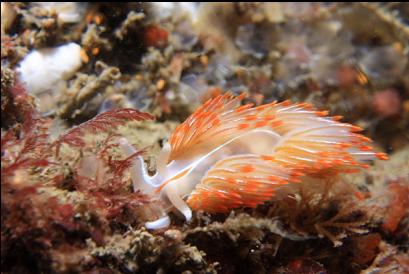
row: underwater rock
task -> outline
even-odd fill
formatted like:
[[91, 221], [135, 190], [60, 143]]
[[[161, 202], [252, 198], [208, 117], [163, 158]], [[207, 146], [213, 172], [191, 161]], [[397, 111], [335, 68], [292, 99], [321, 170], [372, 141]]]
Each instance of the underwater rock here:
[[155, 19], [159, 19], [159, 20], [167, 18], [173, 16], [178, 17], [178, 16], [187, 14], [193, 22], [198, 19], [197, 18], [198, 8], [200, 4], [201, 3], [193, 2], [182, 2], [178, 3], [166, 2], [158, 3], [151, 3], [150, 7], [153, 11], [153, 15], [155, 16]]
[[236, 45], [245, 53], [249, 54], [253, 56], [258, 59], [263, 58], [268, 52], [269, 46], [266, 40], [269, 36], [268, 34], [257, 26], [252, 24], [251, 25], [243, 25], [238, 28], [235, 40]]
[[380, 252], [375, 259], [370, 267], [361, 272], [361, 274], [367, 274], [388, 273], [407, 273], [409, 270], [409, 255], [399, 250], [395, 247], [387, 243], [382, 241], [379, 246]]
[[182, 21], [175, 26], [175, 30], [171, 33], [170, 39], [172, 39], [172, 43], [175, 48], [175, 49], [182, 50], [189, 50], [197, 43], [199, 39], [197, 35], [194, 31], [193, 27], [191, 23], [187, 21]]
[[183, 271], [183, 273], [216, 273], [215, 264], [208, 263], [205, 259], [206, 254], [195, 247], [184, 244], [178, 240], [174, 240], [157, 235], [152, 235], [144, 229], [128, 231], [125, 235], [114, 235], [104, 247], [97, 247], [95, 243], [89, 242], [89, 245], [92, 250], [90, 254], [102, 262], [107, 261], [111, 262], [114, 269], [128, 273], [152, 273], [154, 272], [159, 273], [166, 272], [179, 273]]
[[393, 81], [402, 74], [408, 62], [408, 56], [404, 52], [399, 46], [385, 46], [366, 50], [359, 62], [362, 68], [366, 74], [370, 76], [373, 81], [384, 81], [389, 82]]
[[64, 2], [43, 2], [39, 3], [32, 3], [33, 7], [38, 7], [48, 11], [49, 13], [57, 15], [59, 21], [63, 23], [76, 23], [82, 20], [83, 16], [84, 16], [87, 5], [86, 3]]
[[17, 14], [12, 4], [5, 2], [1, 2], [1, 34], [5, 33], [12, 25], [15, 19]]
[[119, 69], [115, 67], [110, 67], [103, 63], [99, 61], [95, 64], [95, 69], [98, 74], [96, 75], [90, 75], [80, 74], [74, 79], [69, 88], [67, 92], [62, 97], [61, 101], [67, 101], [63, 105], [58, 111], [59, 116], [65, 119], [69, 118], [73, 118], [81, 112], [81, 107], [89, 100], [98, 94], [98, 93], [103, 92], [103, 89], [110, 85], [114, 84], [115, 80], [118, 80], [121, 76]]

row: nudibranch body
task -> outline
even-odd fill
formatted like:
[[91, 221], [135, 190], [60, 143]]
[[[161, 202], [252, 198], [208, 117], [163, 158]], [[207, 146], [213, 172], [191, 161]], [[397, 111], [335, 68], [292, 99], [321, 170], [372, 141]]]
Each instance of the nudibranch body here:
[[[358, 133], [361, 128], [339, 121], [341, 117], [327, 117], [327, 111], [316, 111], [307, 103], [292, 104], [288, 100], [280, 103], [275, 102], [255, 107], [250, 104], [239, 105], [245, 95], [234, 97], [230, 94], [226, 93], [208, 101], [194, 112], [185, 122], [178, 126], [160, 153], [157, 163], [157, 173], [153, 176], [148, 175], [142, 157], [138, 158], [131, 169], [131, 175], [135, 190], [139, 190], [161, 199], [168, 209], [175, 208], [185, 216], [186, 220], [191, 220], [192, 211], [201, 209], [208, 212], [224, 212], [237, 207], [255, 207], [270, 199], [278, 186], [302, 181], [302, 176], [324, 176], [355, 172], [366, 166], [365, 162], [376, 158], [387, 159], [386, 154], [374, 152], [368, 144], [371, 140]], [[166, 215], [156, 221], [147, 223], [146, 227], [154, 229], [169, 225], [169, 219]], [[137, 151], [122, 138], [121, 145], [127, 156]]]

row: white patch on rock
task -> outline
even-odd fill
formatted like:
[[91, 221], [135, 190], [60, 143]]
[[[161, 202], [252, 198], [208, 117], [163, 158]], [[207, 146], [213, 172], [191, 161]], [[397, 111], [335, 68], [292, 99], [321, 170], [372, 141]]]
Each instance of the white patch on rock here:
[[37, 6], [44, 9], [48, 10], [48, 12], [52, 13], [56, 12], [58, 19], [61, 23], [76, 23], [80, 22], [83, 18], [87, 4], [83, 3], [69, 2], [39, 2], [35, 3], [32, 3], [33, 6]]
[[[58, 95], [66, 88], [66, 80], [73, 76], [76, 71], [80, 68], [82, 64], [80, 52], [81, 52], [81, 47], [74, 42], [54, 48], [49, 48], [37, 50], [32, 50], [20, 63], [17, 69], [20, 79], [30, 93], [41, 99], [42, 95], [46, 94], [51, 96]], [[41, 107], [42, 102], [40, 100], [40, 109], [46, 110], [48, 107], [45, 108]]]
[[199, 4], [195, 2], [181, 2], [175, 3], [177, 2], [155, 2], [150, 4], [152, 5], [154, 12], [155, 16], [160, 19], [166, 18], [171, 16], [172, 15], [177, 14], [184, 13], [190, 16], [190, 17], [193, 23], [197, 20], [197, 16]]

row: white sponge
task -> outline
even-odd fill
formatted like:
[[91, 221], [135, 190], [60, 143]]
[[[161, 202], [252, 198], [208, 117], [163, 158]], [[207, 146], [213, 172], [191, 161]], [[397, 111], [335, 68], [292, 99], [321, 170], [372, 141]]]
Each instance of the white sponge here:
[[69, 79], [81, 66], [82, 62], [80, 53], [82, 48], [74, 42], [54, 48], [50, 48], [31, 51], [21, 62], [17, 70], [20, 75], [20, 80], [25, 84], [28, 91], [33, 94], [37, 95], [54, 90], [56, 86], [60, 86], [61, 81]]

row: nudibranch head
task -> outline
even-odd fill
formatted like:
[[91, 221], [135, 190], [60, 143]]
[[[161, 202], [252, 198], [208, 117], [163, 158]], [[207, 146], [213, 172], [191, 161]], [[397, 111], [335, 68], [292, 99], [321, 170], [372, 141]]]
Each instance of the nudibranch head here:
[[[255, 107], [251, 104], [241, 105], [244, 94], [236, 97], [226, 93], [208, 101], [200, 107], [174, 131], [158, 158], [157, 174], [151, 177], [147, 174], [142, 158], [137, 160], [131, 171], [134, 187], [161, 199], [167, 208], [175, 208], [189, 220], [192, 215], [191, 209], [212, 212], [224, 212], [237, 207], [255, 207], [271, 198], [278, 186], [294, 183], [302, 182], [304, 176], [317, 177], [356, 172], [367, 166], [366, 161], [376, 159], [387, 159], [386, 154], [374, 152], [369, 145], [370, 139], [358, 133], [361, 129], [356, 126], [339, 121], [341, 116], [328, 117], [328, 111], [316, 111], [308, 103], [275, 102]], [[169, 225], [169, 219], [166, 215], [160, 220], [146, 224], [150, 229]], [[129, 156], [136, 151], [123, 139], [120, 144]]]

